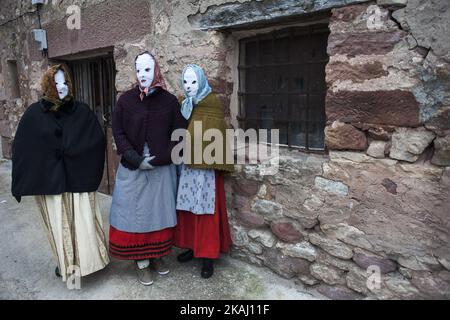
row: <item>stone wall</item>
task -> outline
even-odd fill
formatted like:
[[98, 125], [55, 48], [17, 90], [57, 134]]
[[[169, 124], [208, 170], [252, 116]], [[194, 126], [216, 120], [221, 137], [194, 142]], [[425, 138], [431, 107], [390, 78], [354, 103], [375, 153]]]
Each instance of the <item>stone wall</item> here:
[[[288, 0], [280, 12], [273, 11], [275, 1], [233, 1], [217, 0], [183, 1], [147, 0], [145, 30], [129, 37], [113, 28], [129, 28], [131, 34], [137, 25], [110, 22], [111, 29], [98, 34], [98, 38], [84, 37], [76, 31], [64, 32], [63, 45], [51, 53], [53, 58], [95, 49], [95, 38], [104, 46], [113, 47], [117, 71], [116, 87], [120, 94], [134, 84], [133, 58], [143, 50], [151, 50], [159, 61], [170, 91], [180, 94], [180, 73], [186, 63], [197, 62], [204, 67], [214, 89], [222, 99], [228, 120], [234, 124], [237, 84], [235, 63], [241, 24], [253, 34], [262, 33], [260, 26], [233, 18], [228, 9], [239, 5], [276, 14], [276, 23], [265, 21], [264, 27], [277, 27], [302, 21], [301, 13], [316, 11], [329, 16], [330, 33], [328, 47], [330, 59], [325, 72], [328, 89], [326, 104], [327, 124], [326, 131], [327, 154], [308, 154], [293, 150], [281, 150], [279, 174], [272, 176], [260, 175], [261, 165], [237, 166], [237, 172], [226, 179], [227, 200], [234, 244], [232, 255], [253, 264], [265, 266], [293, 281], [318, 288], [320, 292], [332, 298], [450, 298], [450, 202], [450, 146], [449, 52], [448, 25], [450, 10], [446, 0], [305, 1], [299, 10]], [[1, 53], [0, 83], [7, 81], [5, 59], [18, 60], [21, 99], [9, 99], [6, 92], [0, 91], [0, 123], [4, 155], [8, 156], [8, 149], [18, 121], [26, 106], [39, 97], [39, 80], [48, 63], [36, 53], [28, 31], [38, 23], [32, 14], [1, 27]], [[114, 0], [101, 1], [62, 1], [43, 10], [43, 25], [49, 27], [49, 47], [56, 48], [58, 27], [66, 17], [65, 10], [70, 3], [78, 4], [87, 15], [87, 27], [92, 27], [96, 17], [102, 17], [95, 10], [108, 14], [107, 6], [114, 6]], [[15, 3], [0, 18], [5, 21], [31, 8]], [[219, 21], [221, 31], [208, 28], [208, 15]], [[295, 15], [285, 22], [279, 18], [286, 15], [282, 10], [294, 10]], [[373, 282], [377, 275], [371, 270], [380, 271], [380, 287]], [[260, 23], [257, 16], [251, 15], [254, 23]]]
[[[325, 132], [329, 156], [308, 155], [285, 151], [281, 157], [280, 172], [274, 177], [258, 175], [258, 167], [243, 167], [228, 183], [229, 197], [235, 245], [233, 255], [255, 264], [267, 266], [279, 274], [307, 285], [316, 286], [319, 291], [332, 298], [450, 298], [449, 247], [450, 197], [449, 126], [448, 36], [432, 37], [414, 31], [442, 28], [442, 15], [448, 15], [449, 10], [443, 1], [424, 4], [418, 1], [393, 1], [378, 1], [384, 5], [376, 6], [375, 2], [332, 9], [328, 50], [330, 60], [325, 72], [329, 90], [326, 103], [327, 125]], [[370, 286], [374, 279], [373, 270], [381, 272], [380, 286]]]

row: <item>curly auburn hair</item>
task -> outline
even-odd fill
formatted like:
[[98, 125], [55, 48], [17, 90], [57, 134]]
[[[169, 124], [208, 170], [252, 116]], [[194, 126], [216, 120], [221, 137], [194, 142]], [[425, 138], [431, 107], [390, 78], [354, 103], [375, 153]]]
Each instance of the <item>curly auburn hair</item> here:
[[54, 78], [55, 74], [60, 70], [64, 72], [66, 81], [69, 89], [68, 95], [72, 95], [73, 93], [71, 76], [68, 67], [64, 64], [58, 64], [50, 67], [44, 74], [41, 82], [41, 86], [44, 97], [45, 96], [58, 99], [58, 94], [56, 88], [56, 84]]

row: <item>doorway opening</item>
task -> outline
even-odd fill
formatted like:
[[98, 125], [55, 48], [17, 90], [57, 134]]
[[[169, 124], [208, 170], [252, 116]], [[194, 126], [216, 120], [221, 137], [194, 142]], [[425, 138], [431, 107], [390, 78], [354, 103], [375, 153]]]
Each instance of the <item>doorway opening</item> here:
[[89, 105], [96, 115], [105, 133], [107, 143], [105, 161], [105, 167], [102, 181], [98, 191], [107, 194], [112, 194], [114, 188], [115, 176], [119, 160], [114, 147], [112, 131], [112, 113], [115, 106], [117, 93], [115, 87], [115, 73], [116, 75], [115, 63], [111, 52], [110, 54], [88, 58], [66, 61], [71, 71], [73, 79], [73, 87], [75, 99]]

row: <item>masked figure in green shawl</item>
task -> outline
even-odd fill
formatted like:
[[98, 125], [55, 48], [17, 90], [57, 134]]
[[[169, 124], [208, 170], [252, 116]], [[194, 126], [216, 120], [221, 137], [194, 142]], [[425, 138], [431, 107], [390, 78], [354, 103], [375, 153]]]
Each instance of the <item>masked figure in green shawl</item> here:
[[[177, 196], [177, 225], [175, 233], [175, 246], [189, 249], [178, 256], [178, 261], [185, 262], [195, 258], [202, 258], [203, 262], [201, 273], [202, 278], [210, 278], [213, 274], [213, 260], [219, 258], [221, 252], [226, 253], [232, 244], [230, 234], [227, 213], [223, 179], [222, 174], [234, 171], [234, 164], [226, 164], [226, 154], [229, 150], [225, 137], [226, 124], [222, 107], [218, 97], [214, 94], [202, 69], [196, 65], [187, 65], [182, 74], [182, 83], [184, 91], [184, 98], [181, 109], [182, 116], [189, 121], [188, 130], [190, 141], [185, 141], [193, 146], [184, 149], [193, 151], [195, 141], [201, 141], [205, 130], [214, 129], [222, 134], [223, 145], [219, 148], [222, 152], [222, 161], [210, 163], [204, 159], [200, 161], [194, 161], [195, 155], [185, 155], [185, 162], [181, 166], [180, 178]], [[207, 143], [200, 142], [202, 155]], [[193, 129], [201, 126], [201, 131]]]

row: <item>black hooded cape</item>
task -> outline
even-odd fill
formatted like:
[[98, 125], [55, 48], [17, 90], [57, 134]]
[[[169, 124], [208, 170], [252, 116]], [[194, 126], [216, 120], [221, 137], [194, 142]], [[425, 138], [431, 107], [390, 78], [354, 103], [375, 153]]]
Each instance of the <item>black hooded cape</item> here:
[[19, 203], [22, 196], [35, 195], [54, 195], [69, 192], [77, 193], [86, 192], [93, 192], [97, 190], [103, 175], [106, 142], [103, 131], [95, 115], [87, 105], [73, 100], [63, 104], [56, 113], [49, 110], [52, 104], [44, 100], [40, 100], [28, 107], [21, 119], [12, 146], [12, 193]]

